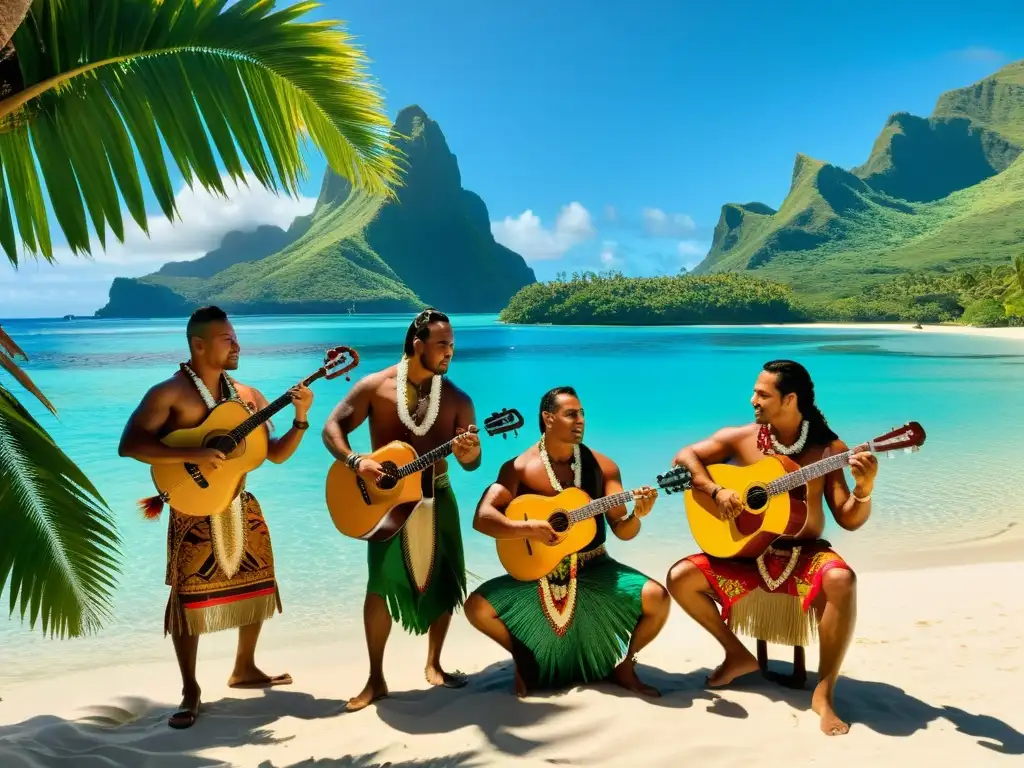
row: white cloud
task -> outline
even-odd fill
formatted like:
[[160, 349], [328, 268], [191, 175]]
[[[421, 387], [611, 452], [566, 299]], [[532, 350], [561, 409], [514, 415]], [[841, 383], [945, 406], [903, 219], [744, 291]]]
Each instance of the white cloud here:
[[618, 255], [618, 244], [614, 241], [604, 241], [602, 244], [602, 249], [599, 255], [599, 259], [604, 266], [611, 268], [622, 263], [621, 259]]
[[679, 237], [693, 232], [696, 227], [695, 222], [688, 214], [680, 213], [668, 213], [658, 208], [643, 208], [642, 213], [642, 223], [644, 231], [649, 235], [655, 237]]
[[703, 257], [708, 251], [707, 246], [692, 240], [684, 240], [678, 243], [677, 249], [680, 256], [685, 257], [699, 256]]
[[1008, 60], [1007, 55], [1001, 51], [987, 46], [970, 46], [953, 52], [954, 56], [958, 58], [969, 62], [993, 65], [1000, 64]]
[[237, 185], [225, 178], [226, 199], [210, 194], [199, 188], [192, 190], [183, 184], [175, 196], [179, 217], [172, 224], [159, 209], [147, 211], [150, 235], [146, 236], [126, 211], [121, 211], [125, 224], [125, 242], [119, 244], [108, 231], [106, 251], [94, 237], [92, 258], [73, 255], [67, 246], [54, 248], [57, 264], [50, 265], [29, 255], [15, 271], [0, 255], [0, 316], [58, 316], [68, 313], [88, 315], [106, 303], [110, 283], [115, 276], [134, 277], [149, 273], [165, 262], [193, 260], [218, 247], [224, 235], [233, 230], [251, 231], [261, 225], [275, 225], [286, 228], [296, 216], [310, 213], [316, 198], [304, 197], [297, 199], [267, 191], [252, 175], [246, 174], [247, 185]]
[[596, 232], [589, 211], [578, 202], [574, 201], [562, 208], [556, 219], [554, 229], [546, 229], [532, 210], [527, 210], [515, 218], [507, 217], [502, 221], [491, 223], [492, 234], [498, 242], [523, 256], [528, 261], [548, 260], [561, 258], [571, 248], [595, 236]]

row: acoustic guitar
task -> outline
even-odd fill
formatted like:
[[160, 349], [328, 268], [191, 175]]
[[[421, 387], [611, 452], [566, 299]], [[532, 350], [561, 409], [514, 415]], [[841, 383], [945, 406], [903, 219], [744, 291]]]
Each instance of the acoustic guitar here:
[[827, 457], [803, 467], [784, 455], [770, 455], [749, 466], [718, 464], [706, 467], [715, 484], [738, 493], [743, 505], [742, 512], [732, 520], [720, 519], [718, 507], [709, 494], [693, 489], [689, 471], [679, 467], [657, 477], [658, 484], [667, 494], [683, 491], [685, 508], [691, 532], [698, 546], [705, 554], [720, 558], [752, 558], [761, 556], [779, 536], [795, 536], [803, 527], [807, 518], [806, 502], [791, 492], [811, 481], [847, 466], [852, 455], [863, 451], [879, 454], [903, 449], [907, 452], [916, 452], [925, 441], [925, 431], [918, 422], [909, 423], [844, 452]]
[[510, 576], [520, 581], [535, 581], [551, 573], [564, 558], [583, 549], [592, 541], [597, 531], [595, 517], [634, 499], [635, 491], [626, 491], [592, 500], [586, 492], [576, 487], [569, 487], [552, 497], [535, 494], [525, 494], [514, 499], [505, 510], [506, 519], [520, 521], [542, 520], [548, 522], [559, 537], [553, 545], [524, 538], [496, 539], [497, 554], [502, 565]]
[[[329, 469], [326, 481], [326, 504], [337, 531], [348, 537], [368, 541], [385, 541], [398, 533], [425, 494], [432, 495], [432, 472], [425, 472], [437, 462], [452, 454], [456, 437], [420, 456], [412, 446], [402, 441], [393, 441], [364, 457], [376, 461], [381, 465], [383, 476], [375, 482], [368, 483], [342, 461], [335, 461]], [[501, 435], [506, 438], [509, 431], [515, 433], [525, 424], [522, 416], [516, 409], [505, 409], [484, 419], [484, 428], [489, 436]]]
[[[240, 402], [229, 400], [218, 404], [199, 425], [193, 428], [175, 430], [160, 439], [163, 444], [177, 448], [213, 448], [224, 454], [227, 459], [215, 470], [203, 470], [194, 463], [159, 464], [151, 466], [151, 477], [158, 492], [157, 496], [138, 502], [146, 516], [152, 518], [158, 515], [163, 503], [169, 503], [172, 509], [189, 516], [210, 516], [227, 510], [238, 493], [244, 476], [262, 464], [268, 456], [269, 438], [267, 430], [261, 428], [271, 417], [292, 402], [289, 393], [285, 393], [252, 415]], [[329, 380], [348, 373], [359, 364], [358, 353], [350, 347], [340, 346], [326, 351], [323, 366], [302, 381], [306, 387], [321, 378]]]

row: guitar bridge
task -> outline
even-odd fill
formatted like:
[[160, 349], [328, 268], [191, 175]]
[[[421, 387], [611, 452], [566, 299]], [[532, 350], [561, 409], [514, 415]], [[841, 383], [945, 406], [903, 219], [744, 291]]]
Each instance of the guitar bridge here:
[[370, 506], [372, 502], [369, 495], [364, 481], [362, 477], [357, 475], [357, 485], [363, 500], [366, 505]]
[[185, 462], [185, 467], [192, 479], [200, 488], [205, 489], [209, 488], [209, 483], [199, 468], [197, 464]]

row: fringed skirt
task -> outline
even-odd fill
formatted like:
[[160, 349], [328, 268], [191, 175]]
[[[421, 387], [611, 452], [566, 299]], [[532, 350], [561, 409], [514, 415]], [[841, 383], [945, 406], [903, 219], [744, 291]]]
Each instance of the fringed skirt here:
[[529, 688], [559, 688], [606, 679], [623, 659], [631, 637], [642, 614], [642, 591], [649, 577], [608, 557], [603, 545], [596, 549], [566, 558], [550, 575], [536, 582], [521, 582], [507, 575], [490, 580], [479, 587], [478, 592], [487, 600], [513, 637], [513, 655], [520, 675]]
[[166, 581], [171, 590], [165, 613], [164, 632], [176, 635], [196, 635], [249, 625], [269, 619], [282, 608], [276, 581], [270, 534], [258, 502], [250, 493], [243, 491], [229, 510], [215, 517], [196, 517], [183, 515], [172, 510], [169, 521]]
[[368, 577], [367, 592], [381, 596], [387, 603], [390, 615], [408, 632], [418, 635], [425, 634], [431, 625], [444, 614], [454, 612], [462, 606], [466, 593], [466, 575], [457, 501], [446, 474], [434, 478], [434, 496], [418, 505], [398, 535], [382, 542], [368, 541]]
[[758, 559], [721, 559], [702, 554], [691, 555], [687, 559], [700, 569], [713, 589], [722, 608], [722, 617], [736, 633], [771, 643], [792, 646], [807, 646], [817, 635], [817, 617], [809, 610], [820, 592], [823, 576], [832, 568], [853, 569], [823, 540], [799, 542], [779, 542]]

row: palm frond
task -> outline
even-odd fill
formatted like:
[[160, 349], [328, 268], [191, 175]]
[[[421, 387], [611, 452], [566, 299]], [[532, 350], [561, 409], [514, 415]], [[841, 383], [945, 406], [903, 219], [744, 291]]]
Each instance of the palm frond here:
[[0, 591], [10, 582], [10, 613], [18, 610], [23, 621], [27, 614], [32, 629], [40, 621], [43, 632], [57, 637], [78, 636], [97, 630], [110, 617], [111, 599], [117, 573], [120, 542], [111, 513], [97, 490], [9, 391], [0, 386], [0, 511], [4, 533], [0, 547]]
[[89, 222], [104, 247], [108, 228], [123, 243], [124, 232], [119, 195], [135, 222], [146, 232], [146, 214], [136, 152], [163, 212], [172, 221], [177, 213], [164, 148], [187, 182], [225, 196], [218, 157], [230, 177], [243, 183], [246, 164], [264, 187], [296, 196], [308, 172], [301, 149], [310, 143], [322, 152], [331, 168], [371, 195], [391, 196], [399, 182], [398, 152], [389, 139], [390, 124], [380, 96], [365, 72], [365, 56], [336, 22], [298, 20], [319, 4], [305, 0], [278, 11], [269, 0], [194, 0], [35, 0], [32, 11], [13, 37], [21, 83], [0, 105], [0, 243], [12, 264], [17, 265], [17, 243], [51, 261], [53, 257], [45, 200], [47, 194], [56, 220], [74, 253], [91, 253]]
[[7, 371], [27, 390], [32, 394], [52, 413], [56, 416], [57, 412], [52, 404], [38, 388], [27, 374], [19, 367], [14, 358], [18, 356], [27, 361], [27, 356], [17, 345], [9, 335], [0, 328], [0, 367]]

